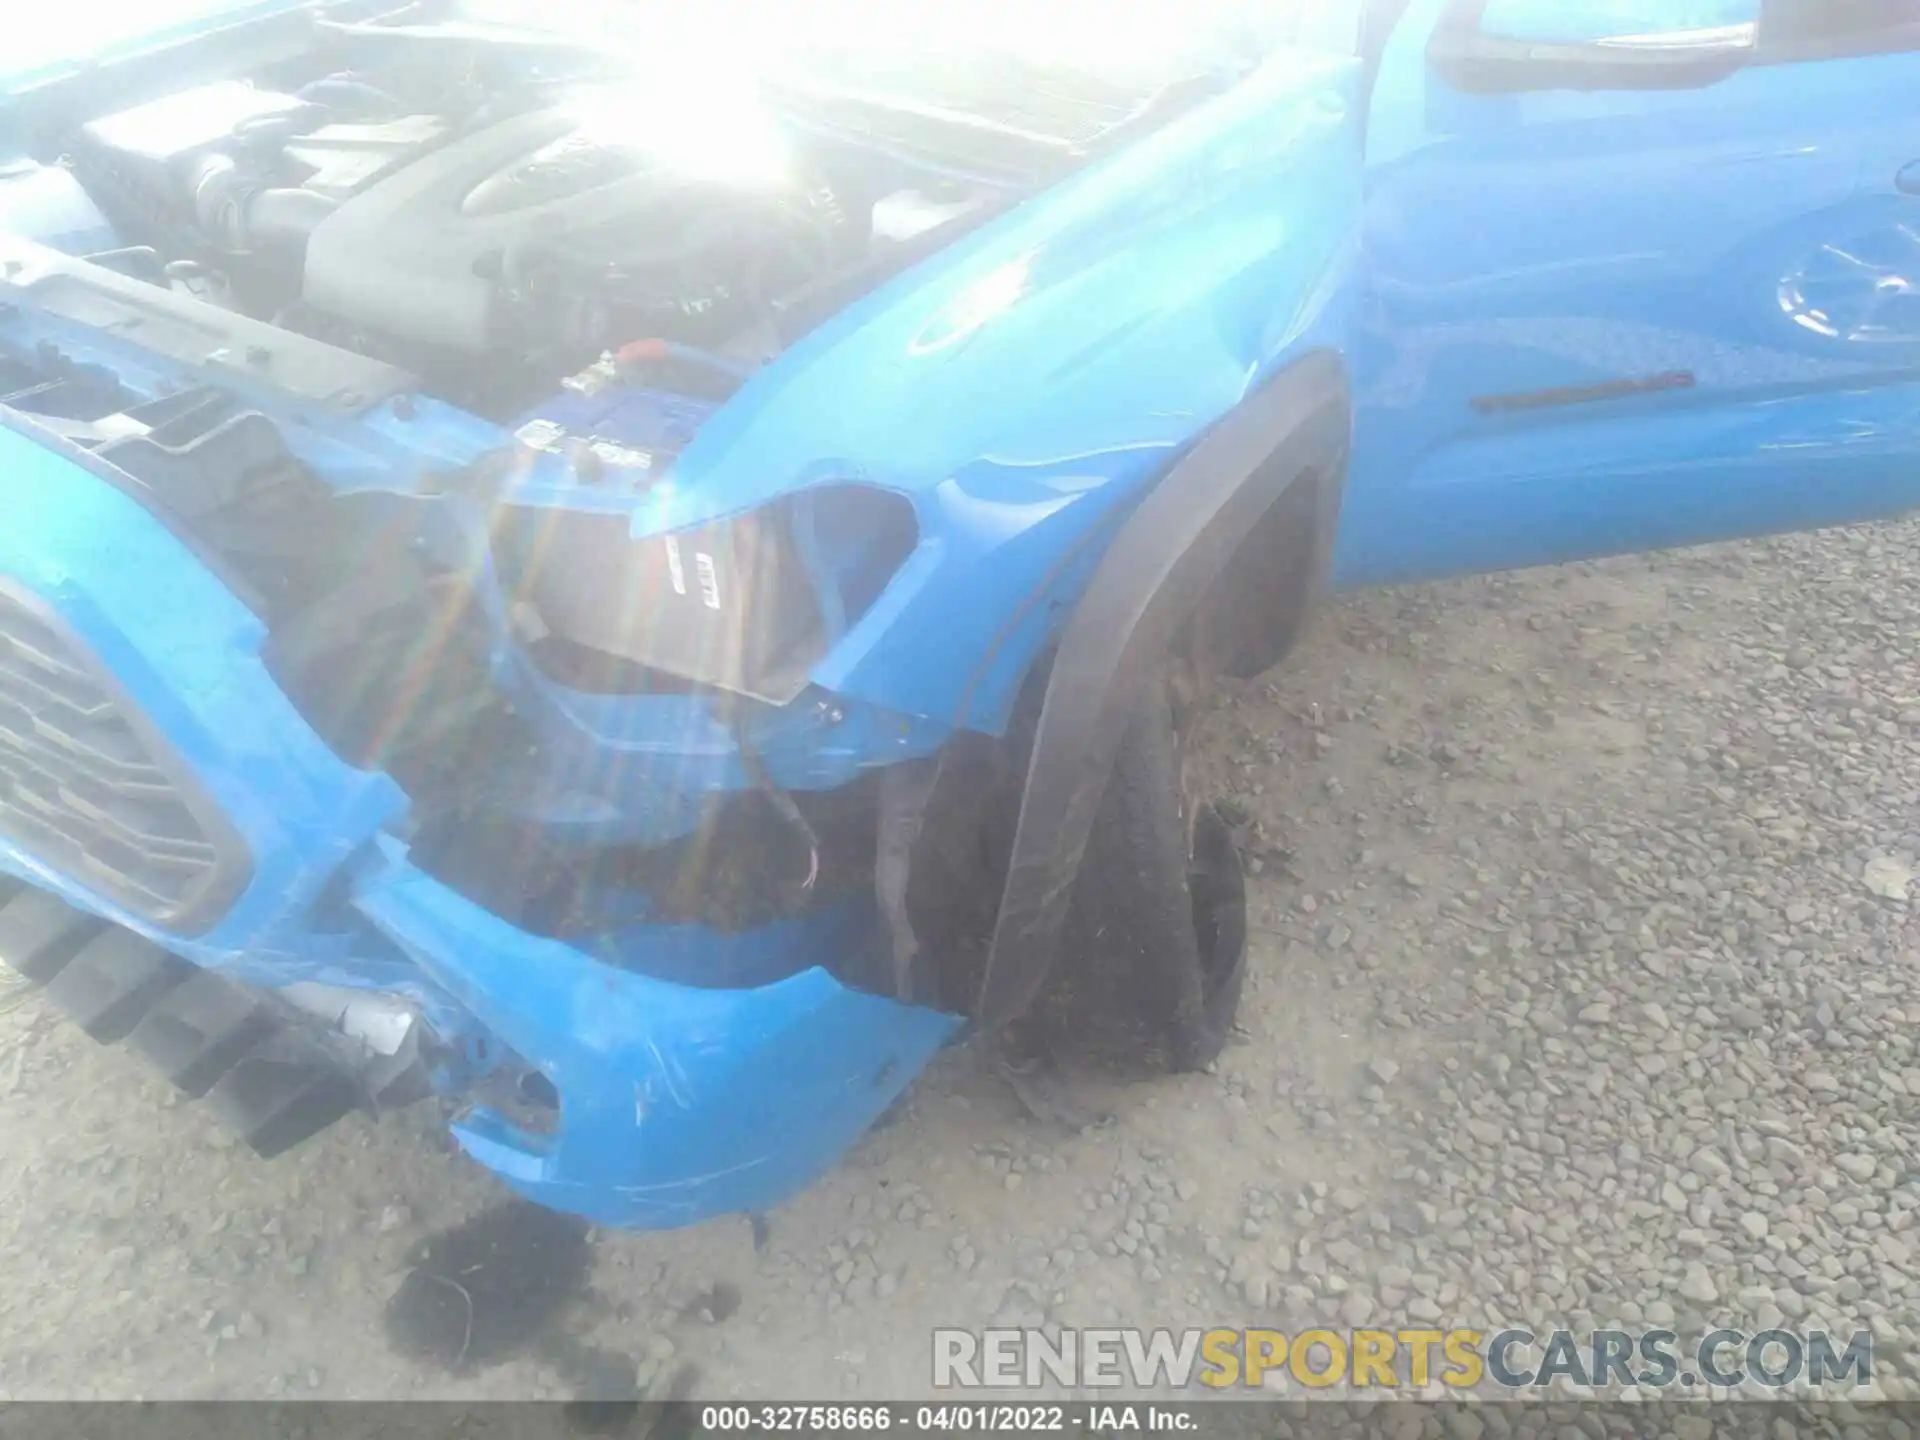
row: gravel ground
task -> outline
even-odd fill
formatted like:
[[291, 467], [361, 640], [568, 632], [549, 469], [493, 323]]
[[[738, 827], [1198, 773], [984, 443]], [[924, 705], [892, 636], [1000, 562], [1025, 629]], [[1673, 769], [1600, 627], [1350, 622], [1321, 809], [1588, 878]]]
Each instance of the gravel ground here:
[[[120, 1052], [96, 1050], [27, 995], [0, 1018], [0, 1236], [0, 1396], [562, 1396], [639, 1378], [717, 1396], [875, 1396], [925, 1393], [934, 1324], [1418, 1324], [1871, 1326], [1882, 1392], [1905, 1391], [1904, 1351], [1920, 1334], [1916, 944], [1907, 886], [1920, 846], [1919, 523], [1362, 595], [1332, 607], [1294, 664], [1224, 700], [1203, 758], [1242, 813], [1257, 930], [1243, 1036], [1211, 1074], [1133, 1083], [1069, 1073], [1029, 1106], [983, 1054], [952, 1051], [837, 1172], [772, 1216], [761, 1247], [744, 1220], [666, 1236], [596, 1233], [539, 1260], [534, 1334], [494, 1333], [473, 1309], [438, 1339], [397, 1344], [382, 1320], [424, 1243], [497, 1208], [499, 1192], [432, 1141], [429, 1115], [347, 1124], [272, 1165], [219, 1145], [218, 1131]], [[1060, 1115], [1115, 1117], [1069, 1129]]]

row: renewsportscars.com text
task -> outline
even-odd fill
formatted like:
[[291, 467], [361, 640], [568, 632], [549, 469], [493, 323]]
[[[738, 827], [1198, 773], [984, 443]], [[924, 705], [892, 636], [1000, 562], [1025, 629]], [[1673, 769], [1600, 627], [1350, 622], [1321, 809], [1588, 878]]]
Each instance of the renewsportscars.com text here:
[[1667, 1329], [1571, 1331], [1311, 1328], [1290, 1334], [1271, 1329], [1110, 1329], [935, 1330], [933, 1338], [933, 1385], [943, 1389], [1133, 1388], [1137, 1390], [1267, 1388], [1281, 1381], [1313, 1389], [1344, 1387], [1356, 1390], [1498, 1387], [1534, 1391], [1559, 1383], [1598, 1389], [1857, 1387], [1872, 1383], [1873, 1341], [1870, 1333], [1713, 1330], [1693, 1340]]

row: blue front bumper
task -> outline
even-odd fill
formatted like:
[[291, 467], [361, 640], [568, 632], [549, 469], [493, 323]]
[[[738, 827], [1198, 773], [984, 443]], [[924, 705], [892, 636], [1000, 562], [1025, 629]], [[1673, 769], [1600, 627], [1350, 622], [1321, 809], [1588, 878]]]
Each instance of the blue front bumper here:
[[[0, 428], [0, 580], [35, 597], [105, 672], [224, 813], [253, 860], [247, 886], [218, 920], [194, 934], [169, 933], [0, 834], [0, 869], [140, 935], [187, 961], [264, 990], [313, 983], [404, 998], [443, 1045], [436, 1081], [462, 1111], [454, 1130], [465, 1151], [533, 1200], [613, 1226], [667, 1227], [770, 1206], [817, 1176], [886, 1109], [961, 1024], [956, 1017], [893, 1002], [843, 985], [833, 973], [859, 973], [852, 950], [878, 938], [864, 899], [737, 935], [696, 927], [640, 927], [597, 940], [594, 953], [522, 930], [414, 866], [402, 840], [406, 799], [386, 776], [356, 770], [331, 753], [279, 690], [261, 660], [264, 628], [168, 529], [107, 479], [16, 429]], [[489, 1073], [506, 1059], [544, 1077], [559, 1101], [535, 1127], [487, 1100]]]
[[[957, 1018], [850, 990], [816, 964], [760, 989], [699, 990], [600, 962], [570, 945], [523, 932], [415, 869], [390, 845], [384, 859], [355, 889], [355, 905], [493, 1034], [535, 1065], [562, 1096], [561, 1122], [551, 1134], [535, 1134], [482, 1107], [454, 1127], [467, 1152], [532, 1200], [612, 1226], [667, 1228], [722, 1214], [766, 1209], [816, 1178], [889, 1106], [958, 1028]], [[833, 929], [824, 924], [781, 928], [800, 953]], [[708, 934], [716, 956], [755, 939]]]

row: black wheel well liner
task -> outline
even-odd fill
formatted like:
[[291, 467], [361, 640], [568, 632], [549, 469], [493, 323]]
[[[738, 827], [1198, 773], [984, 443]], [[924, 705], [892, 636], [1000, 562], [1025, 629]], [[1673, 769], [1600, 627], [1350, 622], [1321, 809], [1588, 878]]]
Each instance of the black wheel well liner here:
[[1055, 648], [1026, 772], [1018, 820], [975, 1015], [983, 1026], [1001, 1025], [1027, 1010], [1052, 966], [1068, 904], [1136, 688], [1159, 664], [1247, 534], [1295, 485], [1320, 476], [1323, 489], [1314, 519], [1313, 584], [1323, 578], [1337, 521], [1351, 425], [1346, 373], [1337, 354], [1321, 350], [1294, 362], [1212, 428], [1153, 488], [1116, 533]]

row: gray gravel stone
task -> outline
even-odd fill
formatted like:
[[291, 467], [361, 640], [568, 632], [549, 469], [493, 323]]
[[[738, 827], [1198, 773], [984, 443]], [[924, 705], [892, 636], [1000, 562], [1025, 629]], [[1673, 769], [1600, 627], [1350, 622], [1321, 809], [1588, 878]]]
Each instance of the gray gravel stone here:
[[1678, 1287], [1678, 1293], [1684, 1298], [1703, 1304], [1712, 1304], [1719, 1300], [1719, 1292], [1705, 1265], [1696, 1261], [1688, 1264], [1684, 1275]]

